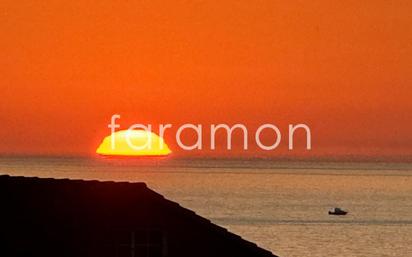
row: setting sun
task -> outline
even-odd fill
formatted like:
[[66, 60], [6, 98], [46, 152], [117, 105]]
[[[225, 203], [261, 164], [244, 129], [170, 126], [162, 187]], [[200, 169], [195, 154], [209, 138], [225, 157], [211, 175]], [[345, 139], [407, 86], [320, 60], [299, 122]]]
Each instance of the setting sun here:
[[143, 130], [121, 130], [123, 131], [118, 131], [104, 138], [102, 142], [99, 146], [96, 151], [97, 154], [108, 156], [164, 156], [170, 154], [171, 152], [167, 145], [161, 137], [152, 132]]

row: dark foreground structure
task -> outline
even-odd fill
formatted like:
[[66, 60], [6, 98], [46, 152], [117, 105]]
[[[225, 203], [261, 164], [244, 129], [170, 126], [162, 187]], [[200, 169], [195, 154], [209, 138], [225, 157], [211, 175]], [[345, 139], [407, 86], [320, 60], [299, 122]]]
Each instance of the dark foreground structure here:
[[267, 257], [275, 255], [235, 235], [171, 201], [151, 190], [143, 183], [83, 181], [79, 180], [14, 177], [3, 175], [0, 179], [1, 210], [0, 215], [0, 256], [79, 257], [164, 257], [168, 256], [189, 257]]

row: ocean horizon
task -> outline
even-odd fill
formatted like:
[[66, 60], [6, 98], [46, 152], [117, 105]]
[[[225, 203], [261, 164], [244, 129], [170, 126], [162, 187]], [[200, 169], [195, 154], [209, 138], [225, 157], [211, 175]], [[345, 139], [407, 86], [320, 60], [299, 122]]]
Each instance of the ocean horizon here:
[[[0, 173], [15, 176], [27, 176], [112, 181], [145, 182], [149, 187], [157, 192], [219, 225], [281, 256], [327, 256], [329, 252], [334, 256], [410, 256], [412, 249], [412, 163], [403, 162], [307, 161], [298, 161], [267, 159], [194, 158], [154, 159], [123, 159], [114, 161], [110, 159], [81, 157], [15, 157], [0, 157]], [[334, 207], [341, 207], [348, 211], [348, 215], [339, 217], [328, 215], [328, 210]]]

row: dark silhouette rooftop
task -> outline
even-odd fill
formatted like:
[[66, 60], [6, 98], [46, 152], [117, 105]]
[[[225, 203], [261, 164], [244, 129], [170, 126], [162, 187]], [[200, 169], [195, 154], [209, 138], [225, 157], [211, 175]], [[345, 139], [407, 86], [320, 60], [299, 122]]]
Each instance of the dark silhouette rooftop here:
[[124, 257], [159, 257], [163, 256], [190, 257], [264, 257], [275, 256], [270, 252], [218, 226], [158, 194], [150, 189], [143, 183], [85, 181], [81, 180], [17, 177], [2, 175], [0, 179], [0, 191], [2, 206], [0, 214], [2, 223], [0, 235], [0, 256], [19, 256], [64, 257], [103, 256]]

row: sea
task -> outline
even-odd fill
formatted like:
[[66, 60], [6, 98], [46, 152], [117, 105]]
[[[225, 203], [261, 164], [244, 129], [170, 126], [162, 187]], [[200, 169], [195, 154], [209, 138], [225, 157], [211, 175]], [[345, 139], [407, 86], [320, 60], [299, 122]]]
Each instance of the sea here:
[[[77, 157], [0, 157], [0, 174], [92, 180], [144, 182], [152, 189], [172, 200], [236, 234], [282, 257], [321, 257], [326, 256], [343, 257], [412, 256], [412, 163], [391, 163], [379, 161], [364, 162], [316, 161], [299, 161], [264, 159], [165, 158], [145, 159], [112, 159]], [[328, 209], [339, 206], [349, 212], [344, 216], [328, 215]]]

